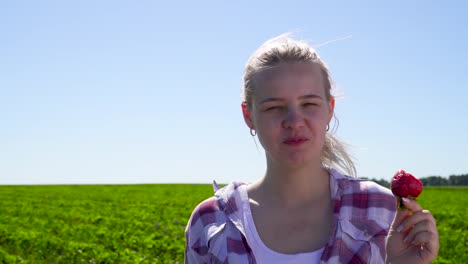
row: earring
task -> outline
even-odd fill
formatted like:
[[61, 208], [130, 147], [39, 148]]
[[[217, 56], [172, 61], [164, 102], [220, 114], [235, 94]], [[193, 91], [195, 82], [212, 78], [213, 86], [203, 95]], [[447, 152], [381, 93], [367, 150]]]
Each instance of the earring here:
[[330, 129], [329, 125], [330, 124], [327, 124], [326, 131], [329, 131], [329, 127]]
[[250, 129], [250, 132], [251, 136], [254, 136], [252, 137], [256, 136], [257, 132], [256, 134], [256, 130], [252, 129]]

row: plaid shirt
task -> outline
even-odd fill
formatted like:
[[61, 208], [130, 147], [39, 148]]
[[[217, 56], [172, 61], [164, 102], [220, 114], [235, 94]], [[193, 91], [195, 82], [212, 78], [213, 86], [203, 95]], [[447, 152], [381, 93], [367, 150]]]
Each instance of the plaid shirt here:
[[[385, 257], [385, 240], [396, 211], [396, 200], [389, 190], [373, 182], [345, 176], [333, 169], [329, 169], [334, 221], [332, 235], [325, 247], [319, 263], [384, 263]], [[234, 182], [216, 191], [214, 196], [203, 201], [194, 209], [185, 231], [186, 240], [185, 253], [185, 263], [256, 263], [255, 257], [247, 242], [240, 214], [238, 209], [241, 205], [241, 199], [237, 188], [244, 183]]]

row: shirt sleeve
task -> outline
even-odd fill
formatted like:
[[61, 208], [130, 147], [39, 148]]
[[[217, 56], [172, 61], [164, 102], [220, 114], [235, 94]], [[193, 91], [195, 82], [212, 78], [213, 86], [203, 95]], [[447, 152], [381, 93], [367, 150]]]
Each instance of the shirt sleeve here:
[[184, 255], [184, 263], [210, 263], [210, 256], [208, 244], [210, 233], [209, 227], [213, 225], [216, 220], [216, 214], [220, 210], [214, 197], [212, 197], [202, 202], [194, 209], [185, 229], [185, 235], [186, 241]]
[[185, 249], [184, 258], [184, 263], [187, 264], [206, 263], [208, 263], [207, 262], [204, 257], [201, 256], [192, 249], [190, 247], [186, 247]]

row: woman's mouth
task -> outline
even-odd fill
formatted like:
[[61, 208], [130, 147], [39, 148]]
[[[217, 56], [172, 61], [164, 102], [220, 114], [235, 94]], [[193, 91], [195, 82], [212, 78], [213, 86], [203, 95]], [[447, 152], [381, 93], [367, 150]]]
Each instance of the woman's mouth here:
[[292, 138], [288, 138], [282, 142], [285, 144], [291, 146], [298, 146], [309, 140], [307, 138], [299, 137], [290, 137]]

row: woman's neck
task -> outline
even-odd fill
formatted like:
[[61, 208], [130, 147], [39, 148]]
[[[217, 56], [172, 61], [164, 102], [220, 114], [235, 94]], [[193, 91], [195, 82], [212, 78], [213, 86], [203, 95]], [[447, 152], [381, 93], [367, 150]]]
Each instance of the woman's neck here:
[[297, 168], [293, 168], [276, 165], [268, 164], [266, 175], [255, 184], [257, 191], [264, 197], [268, 197], [269, 202], [272, 202], [280, 207], [289, 208], [300, 207], [309, 204], [314, 204], [318, 202], [323, 202], [323, 200], [330, 197], [330, 178], [328, 171], [323, 168], [321, 164], [309, 165]]

